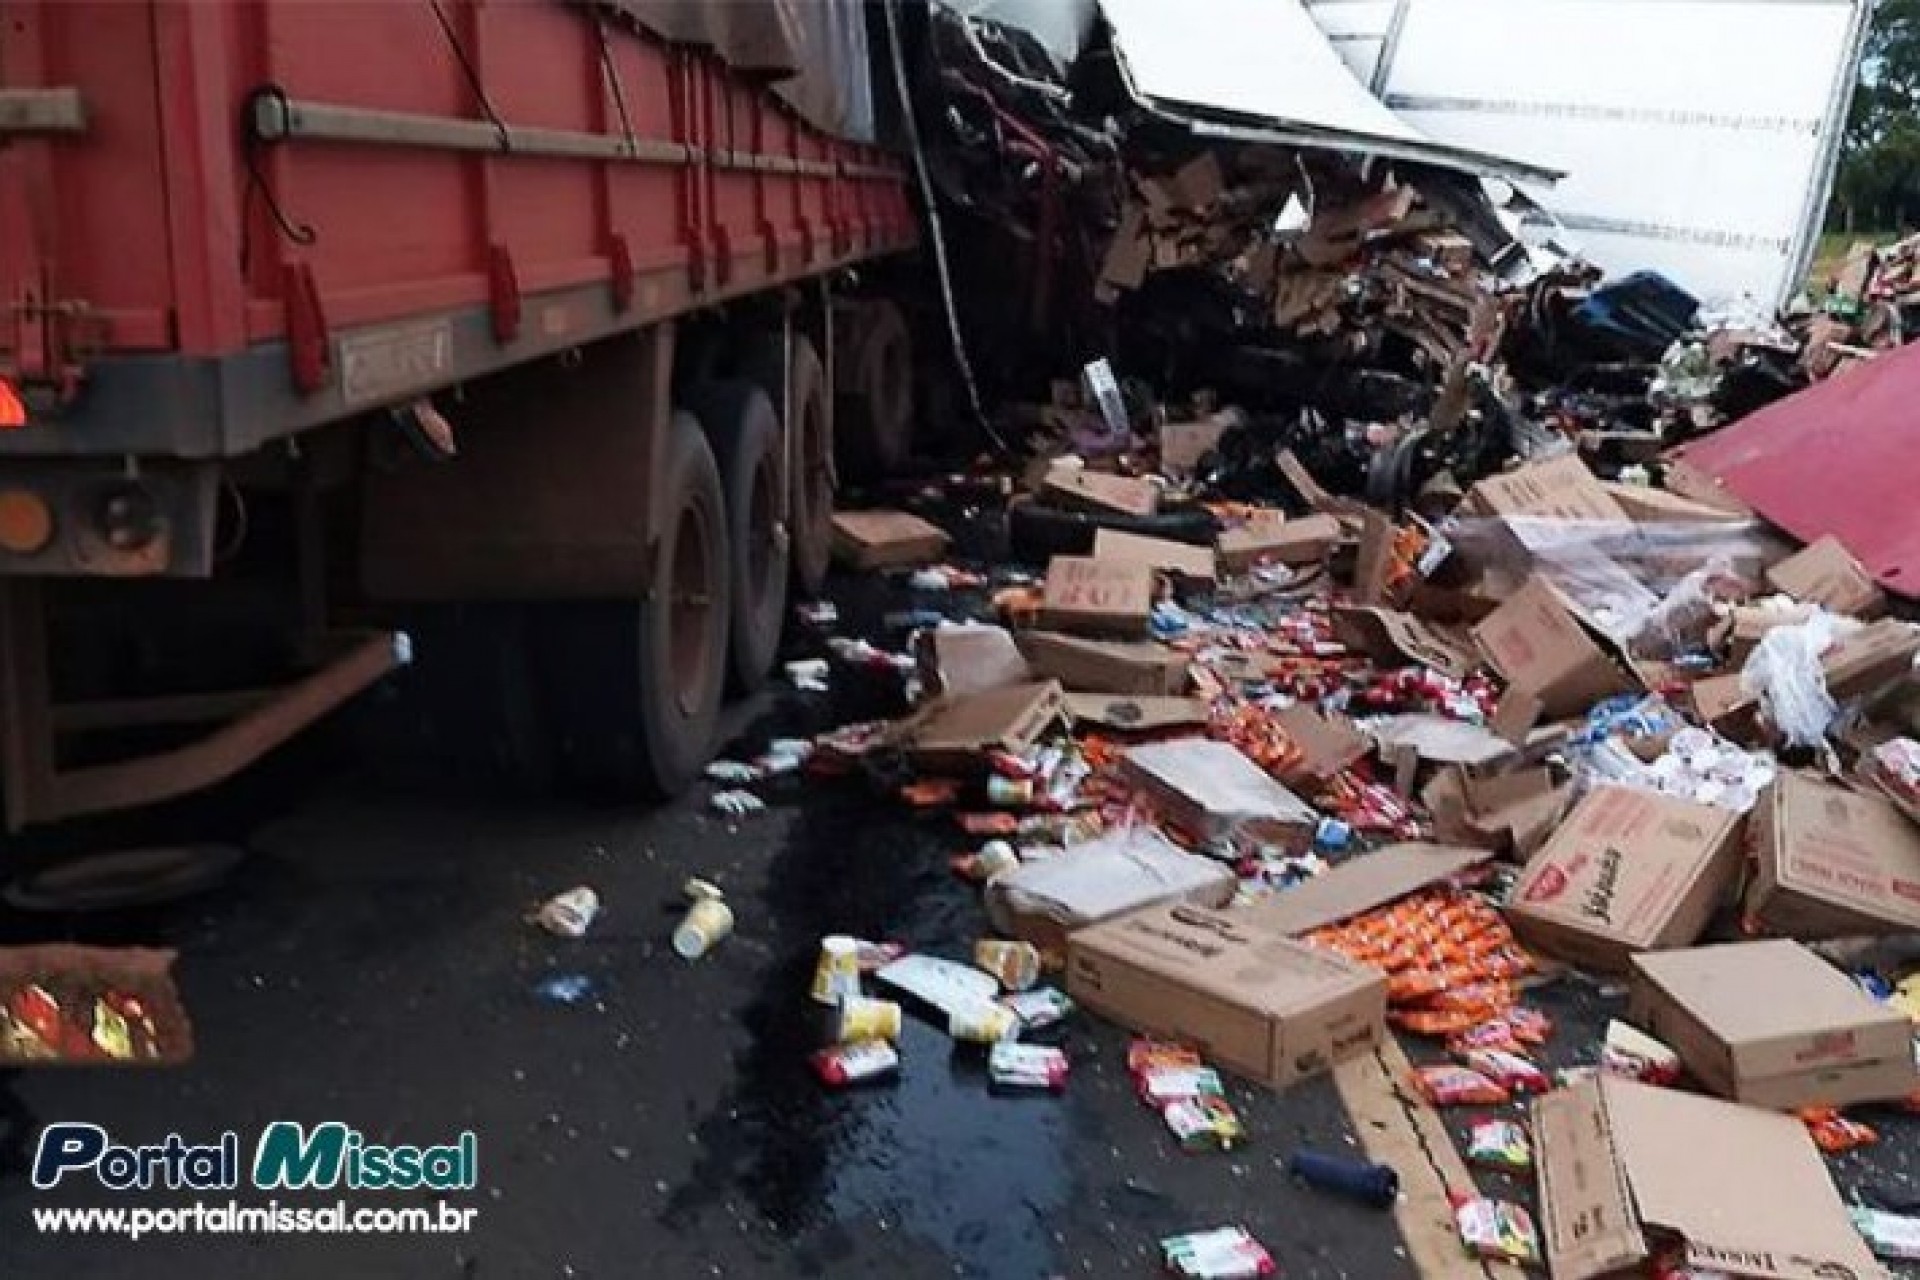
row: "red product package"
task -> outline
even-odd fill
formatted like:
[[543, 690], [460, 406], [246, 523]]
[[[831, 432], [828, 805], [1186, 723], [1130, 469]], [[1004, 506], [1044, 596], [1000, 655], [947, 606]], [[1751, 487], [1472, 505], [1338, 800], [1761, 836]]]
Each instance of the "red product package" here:
[[1435, 1106], [1472, 1105], [1495, 1105], [1508, 1102], [1511, 1095], [1506, 1087], [1476, 1070], [1448, 1064], [1415, 1068], [1414, 1083], [1425, 1098]]
[[1469, 1067], [1513, 1093], [1542, 1094], [1552, 1086], [1549, 1077], [1532, 1061], [1517, 1053], [1501, 1049], [1484, 1048], [1471, 1050], [1461, 1055], [1461, 1060]]
[[1867, 1124], [1849, 1119], [1832, 1108], [1805, 1108], [1797, 1113], [1821, 1151], [1828, 1154], [1840, 1154], [1862, 1146], [1876, 1144], [1879, 1140], [1879, 1133]]

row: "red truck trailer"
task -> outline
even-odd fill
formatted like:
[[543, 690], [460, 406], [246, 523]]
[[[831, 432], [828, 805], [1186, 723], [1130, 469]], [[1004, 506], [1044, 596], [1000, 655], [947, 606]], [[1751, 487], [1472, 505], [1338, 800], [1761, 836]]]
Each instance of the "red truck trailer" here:
[[[811, 590], [826, 570], [835, 403], [901, 411], [898, 310], [829, 291], [848, 267], [913, 247], [916, 216], [896, 159], [850, 133], [871, 120], [862, 5], [831, 0], [605, 0], [0, 0], [0, 769], [9, 831], [164, 800], [223, 780], [410, 659], [408, 637], [383, 622], [384, 601], [537, 601], [555, 725], [573, 753], [657, 792], [684, 786], [708, 757], [723, 691], [765, 678], [792, 576]], [[223, 650], [214, 618], [275, 630], [300, 666], [262, 685], [253, 649]], [[175, 629], [190, 635], [188, 662], [157, 657]]]

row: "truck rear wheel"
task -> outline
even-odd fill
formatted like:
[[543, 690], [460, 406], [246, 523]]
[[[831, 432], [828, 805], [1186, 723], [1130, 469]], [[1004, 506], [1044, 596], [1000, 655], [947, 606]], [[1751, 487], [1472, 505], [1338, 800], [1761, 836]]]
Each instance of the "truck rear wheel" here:
[[911, 458], [914, 442], [913, 351], [909, 327], [898, 306], [887, 299], [869, 299], [859, 304], [843, 360], [836, 361], [836, 414], [842, 469], [850, 474], [868, 477], [888, 476], [903, 469]]
[[725, 679], [730, 598], [727, 509], [712, 451], [693, 416], [676, 411], [669, 429], [664, 490], [667, 509], [655, 555], [651, 590], [638, 603], [594, 602], [555, 607], [543, 666], [554, 686], [552, 699], [560, 724], [560, 755], [573, 782], [593, 792], [671, 797], [689, 786], [711, 755]]
[[783, 628], [789, 571], [789, 536], [781, 520], [784, 469], [777, 412], [759, 386], [747, 380], [717, 380], [696, 387], [688, 396], [688, 406], [700, 420], [715, 454], [726, 507], [730, 551], [731, 625], [727, 669], [734, 688], [748, 693], [762, 686], [776, 657]]
[[760, 385], [779, 414], [784, 404], [792, 416], [792, 457], [795, 464], [789, 479], [789, 530], [792, 582], [807, 596], [817, 595], [824, 585], [830, 560], [835, 479], [834, 466], [834, 426], [824, 368], [812, 340], [797, 332], [792, 335], [792, 362], [783, 359], [779, 334], [771, 332], [750, 343], [737, 364], [738, 375]]

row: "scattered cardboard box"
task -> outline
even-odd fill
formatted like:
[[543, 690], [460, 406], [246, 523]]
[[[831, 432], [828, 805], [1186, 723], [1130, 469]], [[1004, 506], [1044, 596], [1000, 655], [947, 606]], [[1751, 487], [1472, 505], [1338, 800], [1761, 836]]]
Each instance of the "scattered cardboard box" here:
[[1742, 818], [1725, 810], [1617, 785], [1604, 785], [1584, 796], [1524, 868], [1506, 910], [1517, 935], [1544, 952], [1599, 971], [1625, 972], [1632, 952], [1688, 946], [1698, 939], [1732, 887], [1740, 866]]
[[1166, 819], [1204, 841], [1213, 841], [1243, 825], [1276, 842], [1302, 847], [1311, 842], [1320, 814], [1232, 745], [1203, 738], [1188, 738], [1134, 747], [1121, 758], [1121, 775], [1147, 794]]
[[1385, 1035], [1386, 981], [1381, 972], [1287, 938], [1248, 914], [1177, 905], [1152, 908], [1078, 931], [1069, 940], [1068, 992], [1081, 1005], [1134, 1031], [1193, 1043], [1213, 1063], [1278, 1089], [1374, 1048]]
[[1679, 1240], [1686, 1265], [1703, 1271], [1779, 1280], [1877, 1280], [1885, 1275], [1859, 1237], [1806, 1127], [1795, 1118], [1603, 1075], [1536, 1098], [1532, 1111], [1543, 1242], [1551, 1275], [1558, 1280], [1639, 1274], [1660, 1241]]
[[906, 720], [896, 734], [915, 766], [929, 773], [964, 773], [980, 771], [986, 751], [1001, 750], [1017, 754], [1024, 752], [1064, 716], [1064, 694], [1056, 680], [1006, 686], [963, 696], [936, 698]]
[[1831, 611], [1866, 619], [1884, 612], [1887, 598], [1865, 569], [1836, 537], [1825, 536], [1767, 570], [1765, 576], [1769, 586], [1800, 601], [1824, 606]]
[[1797, 605], [1786, 609], [1747, 605], [1738, 605], [1729, 610], [1727, 617], [1716, 626], [1711, 638], [1716, 646], [1726, 649], [1730, 667], [1741, 668], [1761, 639], [1778, 626], [1803, 624], [1813, 616], [1813, 605]]
[[985, 892], [985, 906], [996, 930], [1048, 950], [1064, 953], [1070, 932], [1125, 914], [1173, 902], [1218, 908], [1228, 905], [1238, 885], [1231, 866], [1183, 851], [1150, 827], [1135, 825], [1069, 848], [1058, 856], [1026, 863], [991, 880]]
[[[1642, 524], [1683, 523], [1739, 523], [1751, 518], [1749, 514], [1702, 502], [1660, 489], [1644, 486], [1602, 482], [1602, 490], [1620, 506], [1630, 520]], [[1635, 433], [1644, 439], [1644, 433]]]
[[1033, 674], [1009, 631], [997, 626], [971, 624], [933, 628], [920, 633], [918, 656], [926, 684], [933, 693], [960, 696], [1033, 680]]
[[1047, 627], [1099, 636], [1131, 638], [1147, 635], [1154, 601], [1156, 574], [1152, 567], [1143, 563], [1118, 563], [1089, 557], [1057, 556], [1050, 561], [1043, 591], [1040, 619]]
[[1880, 618], [1840, 639], [1821, 659], [1829, 693], [1839, 703], [1874, 691], [1908, 673], [1920, 648], [1920, 627], [1891, 618]]
[[1402, 750], [1412, 751], [1421, 761], [1446, 765], [1486, 766], [1514, 757], [1517, 749], [1514, 744], [1483, 727], [1431, 713], [1408, 713], [1369, 719], [1363, 730], [1390, 759]]
[[1268, 929], [1287, 936], [1299, 936], [1382, 907], [1410, 894], [1451, 879], [1488, 860], [1487, 850], [1421, 843], [1389, 845], [1341, 863], [1278, 894], [1241, 909]]
[[1569, 454], [1546, 462], [1533, 464], [1481, 480], [1469, 490], [1462, 504], [1463, 514], [1492, 518], [1520, 517], [1583, 521], [1627, 521], [1627, 512], [1576, 456]]
[[1316, 514], [1284, 521], [1253, 521], [1222, 531], [1217, 542], [1219, 563], [1226, 572], [1240, 574], [1266, 563], [1279, 563], [1294, 566], [1313, 565], [1323, 560], [1343, 536], [1343, 528], [1339, 520], [1329, 514]]
[[1168, 573], [1199, 586], [1210, 587], [1216, 582], [1218, 575], [1215, 551], [1210, 548], [1103, 528], [1096, 531], [1093, 552], [1094, 559], [1126, 564], [1144, 564], [1157, 571]]
[[1551, 835], [1566, 804], [1570, 788], [1555, 785], [1550, 769], [1530, 767], [1484, 777], [1462, 767], [1438, 769], [1421, 796], [1434, 817], [1436, 837], [1449, 842], [1474, 845], [1524, 861], [1532, 857]]
[[1243, 412], [1233, 409], [1224, 409], [1194, 420], [1170, 422], [1161, 427], [1159, 437], [1161, 463], [1163, 468], [1174, 473], [1191, 473], [1206, 454], [1214, 450], [1227, 432], [1247, 421]]
[[1103, 641], [1045, 631], [1023, 631], [1015, 638], [1035, 673], [1060, 680], [1066, 689], [1077, 692], [1170, 696], [1180, 694], [1188, 686], [1190, 659], [1184, 654], [1155, 643]]
[[1207, 724], [1210, 718], [1210, 706], [1201, 699], [1182, 697], [1068, 693], [1065, 702], [1067, 713], [1072, 722], [1097, 725], [1114, 731], [1140, 733], [1163, 731], [1172, 728], [1190, 728]]
[[1795, 941], [1781, 940], [1737, 943], [1634, 956], [1627, 1015], [1634, 1024], [1673, 1048], [1691, 1074], [1715, 1094], [1750, 1105], [1783, 1110], [1903, 1098], [1920, 1087], [1914, 1060], [1912, 1024], [1903, 1012], [1870, 998], [1853, 980]]
[[1042, 485], [1042, 494], [1052, 502], [1071, 509], [1143, 517], [1155, 515], [1158, 509], [1159, 489], [1152, 481], [1143, 477], [1128, 477], [1070, 467], [1056, 467], [1047, 473]]
[[1514, 687], [1538, 700], [1543, 714], [1553, 719], [1582, 715], [1595, 703], [1611, 695], [1635, 690], [1639, 683], [1622, 663], [1618, 651], [1584, 623], [1572, 604], [1544, 578], [1536, 575], [1471, 631], [1488, 663]]
[[874, 510], [854, 512], [836, 512], [832, 518], [834, 555], [850, 567], [865, 570], [901, 568], [926, 564], [942, 558], [949, 543], [948, 535], [935, 525], [908, 513], [890, 510]]
[[1355, 764], [1372, 752], [1373, 742], [1346, 717], [1337, 713], [1328, 713], [1306, 703], [1296, 703], [1271, 714], [1272, 721], [1299, 749], [1299, 758], [1282, 774], [1282, 781], [1290, 786], [1311, 786], [1322, 783]]
[[1333, 610], [1332, 620], [1336, 638], [1348, 648], [1381, 662], [1397, 665], [1414, 664], [1426, 665], [1457, 679], [1469, 675], [1481, 665], [1480, 657], [1468, 636], [1402, 611], [1376, 607], [1341, 607]]
[[1753, 813], [1751, 834], [1755, 865], [1745, 895], [1745, 911], [1766, 929], [1806, 940], [1920, 930], [1920, 829], [1881, 795], [1851, 791], [1802, 772], [1782, 771]]

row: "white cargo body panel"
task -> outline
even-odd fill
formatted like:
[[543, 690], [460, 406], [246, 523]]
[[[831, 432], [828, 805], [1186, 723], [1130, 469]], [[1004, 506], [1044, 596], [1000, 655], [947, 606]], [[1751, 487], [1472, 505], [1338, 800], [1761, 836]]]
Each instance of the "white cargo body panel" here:
[[1798, 286], [1824, 213], [1867, 20], [1868, 0], [1386, 0], [1316, 0], [1311, 13], [1352, 67], [1396, 114], [1436, 140], [1475, 150], [1524, 155], [1568, 172], [1556, 187], [1527, 192], [1556, 216], [1591, 260], [1612, 274], [1654, 268], [1708, 301], [1748, 297], [1768, 308], [1782, 304]]

